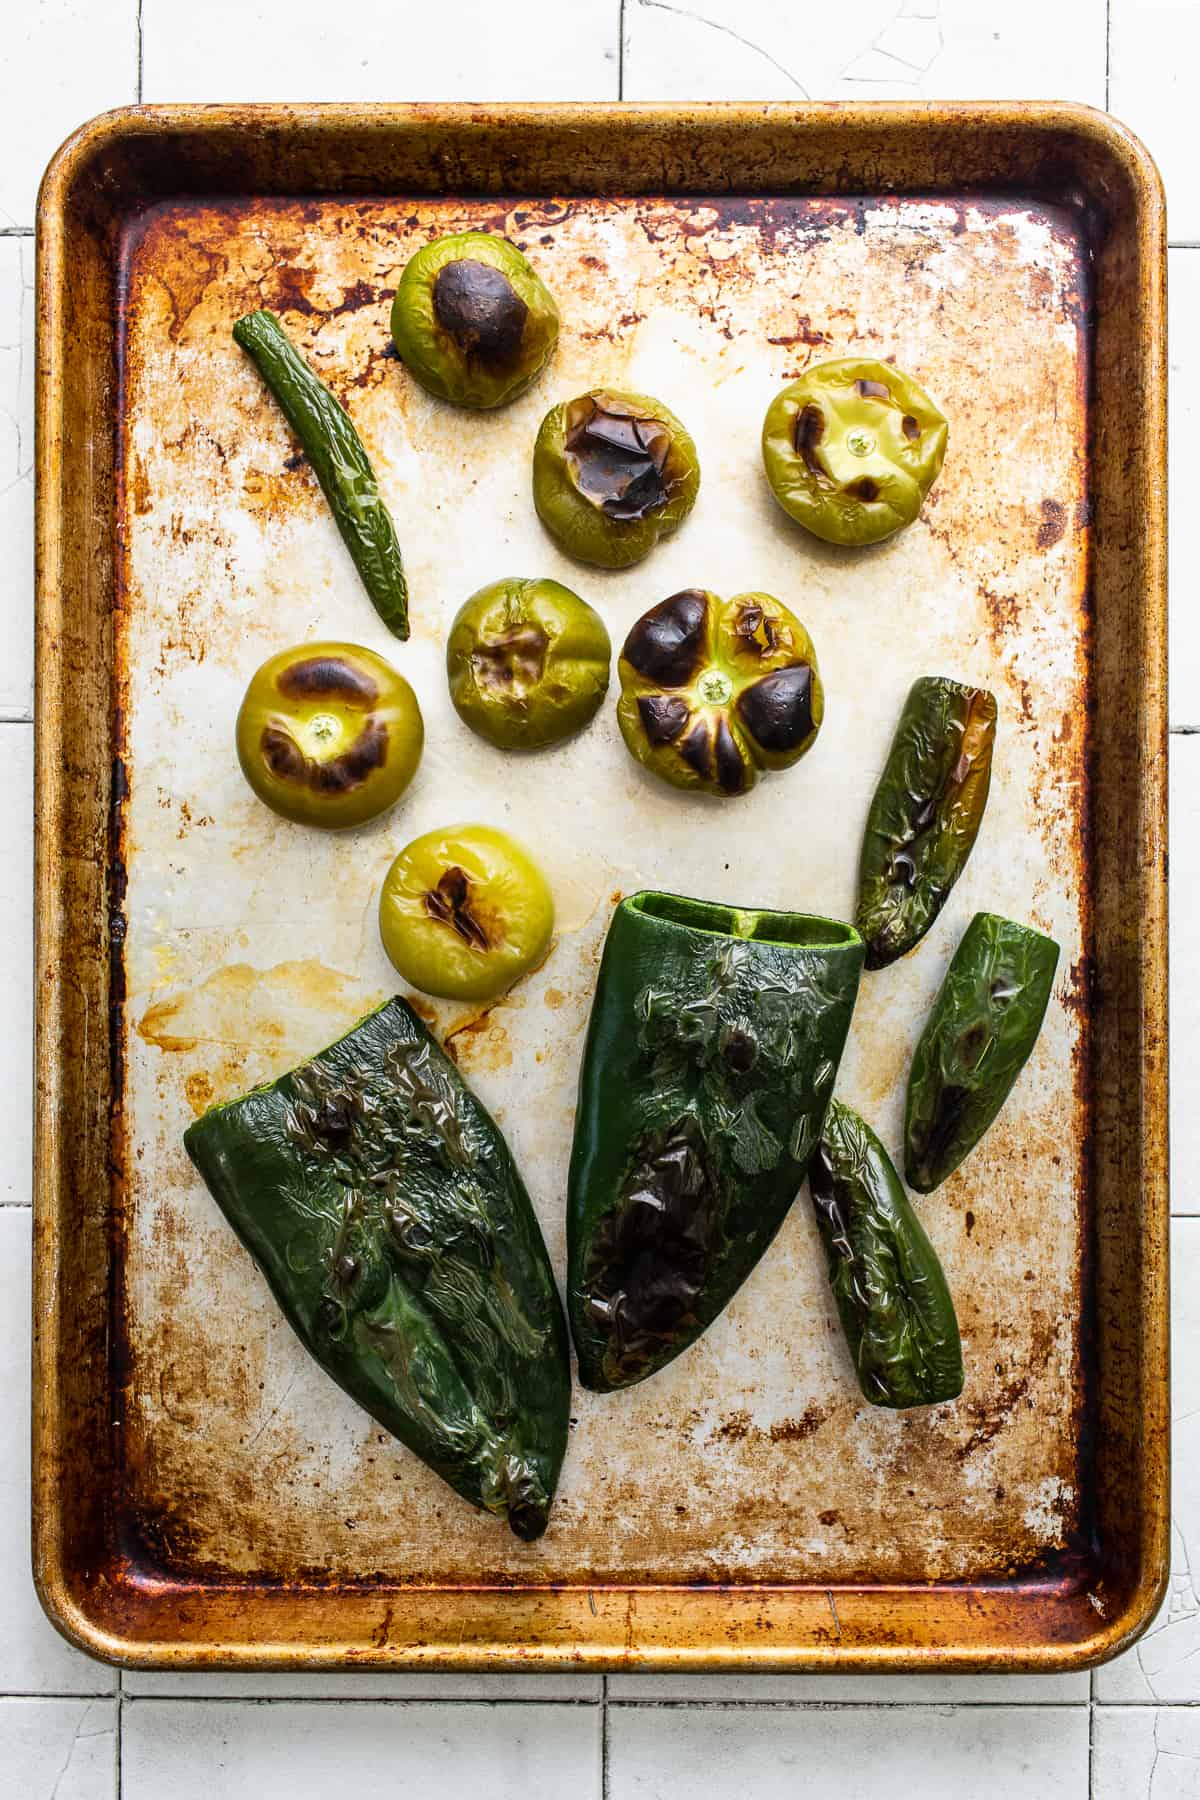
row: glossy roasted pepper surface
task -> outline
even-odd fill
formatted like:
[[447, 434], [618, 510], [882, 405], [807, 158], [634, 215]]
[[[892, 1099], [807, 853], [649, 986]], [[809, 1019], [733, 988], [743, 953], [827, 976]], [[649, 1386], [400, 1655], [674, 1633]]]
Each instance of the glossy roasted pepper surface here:
[[997, 715], [996, 701], [990, 692], [941, 677], [921, 677], [912, 685], [868, 814], [860, 862], [856, 924], [866, 943], [868, 969], [882, 968], [913, 948], [932, 926], [964, 868], [980, 828], [989, 793]]
[[624, 568], [642, 559], [662, 539], [674, 532], [690, 512], [699, 489], [700, 473], [695, 444], [679, 420], [660, 401], [641, 395], [597, 389], [551, 408], [542, 422], [533, 453], [533, 497], [540, 520], [562, 550], [579, 561], [608, 568]]
[[746, 593], [724, 602], [707, 590], [687, 589], [668, 598], [639, 619], [627, 637], [619, 662], [621, 689], [617, 716], [626, 747], [641, 764], [673, 785], [730, 798], [750, 791], [762, 770], [790, 767], [812, 747], [823, 720], [824, 696], [812, 642], [800, 621], [782, 604], [765, 593]]
[[218, 1204], [263, 1273], [294, 1330], [325, 1372], [467, 1500], [506, 1520], [516, 1535], [531, 1540], [545, 1528], [566, 1443], [570, 1380], [565, 1329], [551, 1266], [524, 1186], [499, 1130], [410, 1007], [394, 998], [335, 1044], [277, 1081], [207, 1113], [187, 1130], [184, 1144]]
[[415, 987], [440, 997], [481, 1001], [496, 998], [543, 959], [550, 944], [554, 917], [552, 896], [544, 875], [524, 847], [508, 834], [489, 825], [467, 824], [431, 831], [411, 841], [393, 861], [380, 892], [379, 919], [383, 945], [396, 970]]
[[400, 358], [423, 385], [438, 397], [464, 407], [486, 410], [512, 401], [537, 377], [555, 347], [559, 325], [557, 304], [524, 255], [505, 238], [475, 231], [443, 237], [417, 251], [404, 268], [391, 309], [391, 331]]
[[878, 1137], [855, 1112], [835, 1100], [830, 1103], [820, 1139], [809, 1166], [810, 1188], [834, 1297], [863, 1394], [874, 1405], [898, 1409], [939, 1403], [956, 1398], [964, 1385], [961, 1342], [954, 1306], [939, 1260]]
[[412, 687], [385, 659], [362, 647], [338, 642], [317, 642], [293, 647], [268, 659], [253, 676], [238, 715], [236, 737], [239, 760], [247, 780], [261, 801], [288, 820], [328, 828], [358, 825], [390, 808], [406, 789], [418, 766], [423, 746], [423, 721]]
[[554, 580], [509, 578], [492, 583], [474, 593], [456, 615], [447, 642], [447, 672], [452, 701], [460, 717], [471, 729], [500, 748], [535, 749], [558, 741], [585, 726], [600, 706], [609, 684], [611, 640], [600, 614], [572, 591]]
[[394, 525], [380, 495], [372, 465], [349, 415], [295, 349], [275, 315], [264, 309], [240, 318], [233, 327], [234, 340], [250, 356], [296, 434], [320, 484], [341, 535], [381, 621], [401, 640], [409, 637], [408, 590]]
[[845, 358], [814, 364], [775, 397], [765, 417], [761, 450], [770, 487], [784, 510], [822, 540], [845, 546], [865, 546], [881, 541], [915, 519], [944, 461], [948, 429], [944, 416], [916, 381], [890, 364], [867, 358]]
[[848, 925], [800, 914], [748, 910], [647, 891], [620, 902], [607, 937], [585, 1044], [568, 1189], [568, 1309], [583, 1385], [603, 1391], [629, 1386], [652, 1374], [685, 1350], [723, 1309], [773, 1239], [799, 1188], [823, 1121], [853, 1010], [862, 961], [862, 943]]
[[995, 914], [976, 913], [957, 948], [913, 1057], [908, 1084], [905, 1123], [905, 1162], [907, 1183], [919, 1192], [930, 1192], [949, 1176], [976, 1146], [999, 1113], [1035, 1045], [1050, 999], [1060, 948], [1049, 936]]

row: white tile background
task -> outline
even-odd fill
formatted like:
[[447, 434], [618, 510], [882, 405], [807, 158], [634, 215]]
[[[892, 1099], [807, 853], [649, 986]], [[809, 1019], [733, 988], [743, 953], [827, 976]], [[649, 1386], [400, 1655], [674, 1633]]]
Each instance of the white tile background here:
[[[0, 1045], [0, 1800], [310, 1800], [339, 1790], [483, 1800], [772, 1800], [801, 1795], [857, 1800], [919, 1788], [934, 1800], [1200, 1799], [1200, 1314], [1189, 1304], [1200, 1279], [1200, 960], [1192, 922], [1200, 871], [1200, 639], [1195, 596], [1200, 567], [1188, 500], [1200, 481], [1200, 183], [1188, 114], [1200, 46], [1198, 0], [860, 0], [852, 8], [791, 0], [459, 0], [354, 0], [333, 11], [324, 0], [220, 0], [28, 0], [10, 13], [0, 56], [0, 669], [0, 984], [8, 1011]], [[120, 1676], [68, 1648], [42, 1619], [28, 1576], [28, 1414], [32, 383], [32, 232], [38, 176], [62, 136], [98, 110], [139, 99], [805, 98], [1063, 97], [1108, 106], [1146, 139], [1167, 179], [1171, 226], [1172, 524], [1172, 762], [1175, 1533], [1172, 1589], [1157, 1622], [1134, 1650], [1093, 1675], [1061, 1678], [582, 1677]]]

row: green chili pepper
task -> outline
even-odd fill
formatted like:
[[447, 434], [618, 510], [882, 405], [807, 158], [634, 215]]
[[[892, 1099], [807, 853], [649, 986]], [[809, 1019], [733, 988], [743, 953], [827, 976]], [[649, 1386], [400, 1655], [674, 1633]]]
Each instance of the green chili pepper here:
[[355, 428], [342, 406], [309, 368], [271, 311], [261, 310], [240, 318], [233, 327], [233, 338], [252, 359], [298, 437], [317, 476], [338, 527], [382, 622], [402, 641], [409, 636], [407, 585], [393, 522], [380, 497], [374, 470]]
[[908, 1185], [921, 1192], [932, 1191], [965, 1160], [998, 1115], [1036, 1042], [1048, 1004], [1060, 950], [1050, 937], [994, 914], [976, 913], [956, 950], [915, 1053], [909, 1076], [905, 1124], [905, 1162]]
[[913, 683], [868, 814], [860, 862], [856, 924], [866, 943], [866, 968], [880, 969], [910, 951], [932, 926], [967, 862], [981, 823], [989, 791], [997, 709], [992, 693], [940, 677], [922, 677]]
[[828, 1108], [822, 1134], [809, 1166], [809, 1180], [818, 1227], [826, 1254], [831, 1286], [863, 1394], [874, 1405], [897, 1408], [937, 1404], [957, 1397], [964, 1383], [961, 1344], [954, 1306], [939, 1260], [902, 1187], [892, 1163], [879, 1139], [857, 1114], [834, 1099]]
[[586, 1040], [568, 1190], [568, 1305], [582, 1383], [604, 1391], [637, 1383], [682, 1353], [723, 1309], [773, 1239], [800, 1186], [832, 1090], [855, 1000], [864, 951], [851, 926], [801, 914], [752, 911], [646, 891], [620, 903], [607, 938]]
[[553, 1274], [525, 1188], [496, 1125], [405, 1001], [397, 997], [369, 1016], [341, 1040], [278, 1081], [211, 1111], [188, 1129], [184, 1145], [229, 1221], [263, 1271], [280, 1305], [305, 1346], [333, 1379], [466, 1499], [504, 1518], [521, 1538], [533, 1539], [545, 1528], [566, 1441], [570, 1388], [566, 1335]]

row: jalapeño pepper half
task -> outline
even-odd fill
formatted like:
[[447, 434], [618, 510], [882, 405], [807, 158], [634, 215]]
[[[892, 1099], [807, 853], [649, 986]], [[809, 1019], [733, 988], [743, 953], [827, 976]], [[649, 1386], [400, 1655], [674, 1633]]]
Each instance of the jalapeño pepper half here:
[[961, 1344], [954, 1306], [939, 1260], [902, 1187], [892, 1163], [879, 1139], [857, 1114], [834, 1099], [829, 1105], [821, 1137], [809, 1166], [810, 1187], [833, 1293], [864, 1397], [874, 1405], [900, 1409], [952, 1400], [962, 1391], [963, 1379]]
[[677, 1357], [715, 1319], [764, 1253], [798, 1191], [830, 1097], [856, 997], [863, 953], [857, 933], [845, 924], [800, 914], [754, 911], [645, 891], [621, 902], [608, 933], [585, 1045], [568, 1192], [568, 1307], [583, 1385], [603, 1391], [633, 1385]]
[[531, 1540], [544, 1530], [566, 1443], [570, 1391], [566, 1335], [550, 1263], [525, 1189], [499, 1130], [407, 1003], [397, 997], [363, 1020], [350, 1034], [281, 1079], [206, 1114], [185, 1133], [185, 1146], [225, 1215], [261, 1268], [294, 1330], [325, 1372], [467, 1500], [507, 1520], [516, 1535]]
[[729, 798], [750, 791], [762, 770], [786, 768], [800, 759], [814, 744], [824, 716], [824, 693], [812, 642], [803, 625], [786, 607], [766, 593], [745, 593], [725, 602], [707, 590], [687, 589], [669, 597], [639, 618], [628, 635], [618, 664], [622, 688], [617, 717], [626, 746], [640, 763], [673, 785]]
[[1060, 948], [1050, 937], [992, 913], [976, 913], [956, 950], [915, 1053], [909, 1075], [905, 1123], [905, 1166], [908, 1185], [921, 1192], [930, 1192], [953, 1172], [982, 1138], [1002, 1108], [1037, 1039], [1048, 1006]]
[[989, 792], [997, 709], [992, 693], [940, 677], [920, 677], [910, 691], [869, 810], [860, 861], [858, 902], [855, 922], [867, 945], [866, 968], [882, 968], [911, 950], [932, 926], [966, 863], [978, 833]]

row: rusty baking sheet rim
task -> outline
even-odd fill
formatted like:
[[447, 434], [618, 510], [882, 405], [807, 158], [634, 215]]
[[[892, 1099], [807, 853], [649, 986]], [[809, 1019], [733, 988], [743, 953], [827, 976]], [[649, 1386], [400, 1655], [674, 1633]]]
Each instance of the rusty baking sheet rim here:
[[[1165, 894], [1150, 851], [1165, 844], [1164, 324], [1161, 291], [1165, 240], [1161, 183], [1148, 154], [1121, 126], [1088, 108], [1054, 105], [872, 103], [852, 106], [202, 107], [133, 108], [95, 120], [69, 140], [46, 173], [38, 211], [37, 514], [38, 691], [37, 896], [39, 997], [35, 1171], [34, 1570], [40, 1596], [53, 1622], [82, 1649], [128, 1666], [575, 1668], [1062, 1669], [1089, 1666], [1118, 1652], [1146, 1626], [1167, 1580], [1167, 1528]], [[70, 699], [63, 565], [78, 548], [67, 543], [63, 488], [69, 367], [65, 303], [71, 190], [91, 161], [113, 145], [163, 134], [329, 132], [418, 130], [432, 137], [464, 128], [597, 130], [829, 128], [833, 119], [854, 147], [854, 139], [982, 126], [1070, 133], [1119, 165], [1137, 195], [1136, 261], [1144, 369], [1141, 400], [1152, 466], [1144, 471], [1144, 625], [1150, 675], [1139, 718], [1143, 806], [1155, 845], [1143, 844], [1139, 975], [1153, 1053], [1144, 1058], [1139, 1093], [1143, 1337], [1137, 1394], [1146, 1445], [1139, 1575], [1110, 1618], [1102, 1593], [1088, 1592], [1095, 1628], [1080, 1629], [1079, 1593], [1061, 1595], [1067, 1609], [1038, 1644], [1003, 1629], [1029, 1586], [769, 1588], [555, 1587], [504, 1589], [211, 1588], [149, 1578], [131, 1566], [95, 1567], [95, 1589], [67, 1553], [65, 1508], [54, 1472], [67, 1450], [61, 1439], [64, 1368], [56, 1333], [72, 1195], [58, 1178], [63, 1129], [71, 1124], [58, 1077], [72, 1047], [63, 1031], [56, 972], [70, 926], [59, 856], [68, 801], [62, 757]], [[335, 1603], [342, 1629], [297, 1638], [295, 1607]], [[254, 1636], [238, 1633], [238, 1613], [254, 1601]], [[126, 1630], [113, 1592], [96, 1595], [123, 1578]], [[209, 1630], [178, 1635], [205, 1611]], [[955, 1616], [962, 1621], [961, 1642], [945, 1631]], [[942, 1609], [929, 1625], [932, 1593]]]

